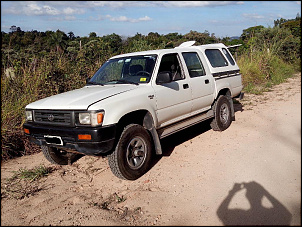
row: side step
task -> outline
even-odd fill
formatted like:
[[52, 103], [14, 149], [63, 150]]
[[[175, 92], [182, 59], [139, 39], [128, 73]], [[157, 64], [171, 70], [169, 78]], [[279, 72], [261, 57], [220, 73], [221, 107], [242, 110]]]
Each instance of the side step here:
[[157, 130], [160, 139], [161, 139], [172, 134], [201, 122], [211, 118], [215, 116], [214, 115], [213, 110], [209, 110], [209, 111], [202, 113], [192, 117], [179, 122], [173, 124]]

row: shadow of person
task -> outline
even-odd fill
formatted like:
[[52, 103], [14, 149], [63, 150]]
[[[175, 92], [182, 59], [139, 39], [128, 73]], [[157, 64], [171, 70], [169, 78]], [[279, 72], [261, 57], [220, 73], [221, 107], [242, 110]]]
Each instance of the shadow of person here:
[[[217, 215], [224, 225], [289, 225], [292, 217], [291, 213], [276, 199], [267, 191], [259, 184], [253, 181], [248, 183], [240, 183], [242, 184], [235, 183], [232, 190], [230, 190], [228, 196], [224, 200], [219, 207], [217, 211]], [[242, 209], [229, 209], [230, 203], [236, 193], [243, 189], [246, 189], [246, 193], [245, 195], [250, 205], [250, 209], [246, 210]], [[262, 201], [266, 198], [271, 204], [270, 208], [264, 207]]]

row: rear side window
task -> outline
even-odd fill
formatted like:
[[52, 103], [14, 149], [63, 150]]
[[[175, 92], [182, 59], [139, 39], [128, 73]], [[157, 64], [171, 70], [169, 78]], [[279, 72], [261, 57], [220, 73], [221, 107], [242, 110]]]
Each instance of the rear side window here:
[[221, 50], [215, 49], [209, 49], [205, 50], [205, 53], [213, 68], [214, 67], [223, 67], [228, 65], [228, 64], [226, 60], [220, 51]]
[[189, 72], [190, 77], [196, 77], [205, 75], [205, 71], [203, 66], [201, 62], [197, 53], [195, 52], [189, 52], [187, 53], [182, 53], [183, 56], [188, 70]]
[[225, 55], [231, 64], [231, 65], [235, 65], [235, 63], [231, 55], [230, 54], [227, 49], [223, 48], [222, 50]]

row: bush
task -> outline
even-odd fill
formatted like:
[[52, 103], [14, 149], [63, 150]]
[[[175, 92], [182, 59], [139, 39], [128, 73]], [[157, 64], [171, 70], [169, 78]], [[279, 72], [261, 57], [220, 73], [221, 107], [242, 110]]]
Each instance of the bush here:
[[259, 51], [257, 52], [245, 53], [238, 58], [237, 62], [241, 70], [244, 89], [245, 93], [246, 92], [258, 94], [268, 90], [272, 86], [284, 82], [287, 78], [292, 76], [296, 70], [295, 64], [291, 64], [287, 63], [278, 56], [266, 51]]

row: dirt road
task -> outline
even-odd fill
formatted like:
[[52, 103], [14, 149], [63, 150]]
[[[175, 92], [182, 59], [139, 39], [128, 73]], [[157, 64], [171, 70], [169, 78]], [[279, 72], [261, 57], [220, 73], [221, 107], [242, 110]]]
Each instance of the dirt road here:
[[[144, 225], [211, 225], [301, 225], [301, 73], [285, 83], [274, 87], [271, 91], [259, 96], [248, 95], [236, 105], [236, 119], [226, 131], [216, 132], [210, 129], [208, 121], [163, 139], [164, 155], [156, 160], [151, 170], [137, 181], [121, 181], [111, 173], [106, 159], [86, 156], [70, 166], [59, 167], [48, 163], [41, 153], [12, 160], [1, 164], [1, 225]], [[42, 164], [54, 170], [46, 177], [27, 186], [36, 187], [28, 197], [18, 199], [7, 193], [9, 185], [6, 180], [13, 175], [13, 171], [23, 168], [31, 169]]]

